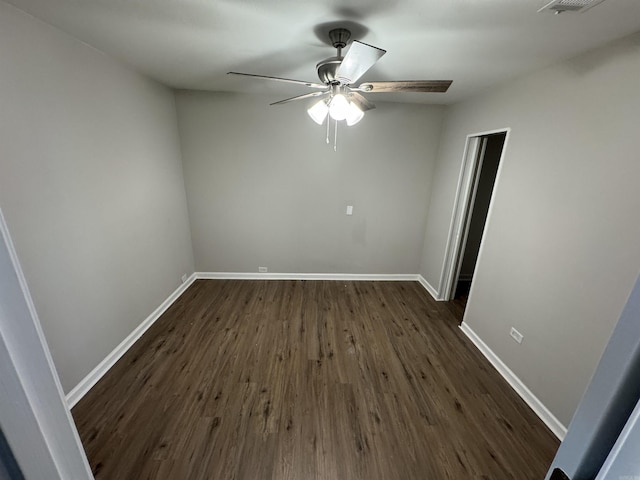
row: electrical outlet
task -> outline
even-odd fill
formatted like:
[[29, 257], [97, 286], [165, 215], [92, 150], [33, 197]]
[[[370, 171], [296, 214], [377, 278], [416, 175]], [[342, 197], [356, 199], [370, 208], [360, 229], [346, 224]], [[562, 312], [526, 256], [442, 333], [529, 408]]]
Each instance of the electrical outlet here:
[[266, 267], [259, 267], [258, 269], [259, 273], [266, 273], [268, 272], [268, 268]]
[[510, 334], [510, 335], [517, 343], [521, 344], [523, 340], [523, 335], [518, 331], [515, 328], [511, 327]]
[[183, 274], [181, 278], [182, 283], [185, 283], [186, 282], [188, 277], [187, 274]]
[[350, 205], [346, 207], [346, 215], [353, 215], [353, 206]]

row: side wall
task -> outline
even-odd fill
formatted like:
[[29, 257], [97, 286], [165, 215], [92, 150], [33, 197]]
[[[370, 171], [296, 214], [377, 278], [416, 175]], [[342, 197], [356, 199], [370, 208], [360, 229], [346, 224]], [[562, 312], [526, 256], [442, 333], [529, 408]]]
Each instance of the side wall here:
[[[381, 103], [353, 128], [340, 125], [337, 152], [325, 142], [326, 126], [318, 126], [306, 114], [307, 103], [299, 102], [278, 106], [268, 106], [275, 99], [251, 95], [195, 92], [178, 92], [177, 97], [178, 113], [196, 268], [200, 271], [231, 272], [257, 272], [259, 266], [266, 266], [270, 272], [291, 273], [340, 273], [417, 274], [425, 227], [432, 173], [441, 127], [442, 107]], [[345, 215], [347, 204], [354, 207], [352, 216]]]
[[[640, 36], [636, 35], [531, 75], [454, 106], [447, 115], [434, 180], [420, 274], [438, 289], [466, 135], [506, 127], [511, 128], [478, 261], [465, 321], [565, 426], [569, 423], [625, 303], [640, 268], [640, 213], [638, 134], [640, 59]], [[508, 336], [512, 325], [525, 335], [520, 346]]]
[[64, 389], [68, 392], [140, 323], [180, 284], [181, 274], [193, 272], [193, 266], [173, 92], [132, 72], [109, 57], [0, 1], [0, 110], [0, 201]]

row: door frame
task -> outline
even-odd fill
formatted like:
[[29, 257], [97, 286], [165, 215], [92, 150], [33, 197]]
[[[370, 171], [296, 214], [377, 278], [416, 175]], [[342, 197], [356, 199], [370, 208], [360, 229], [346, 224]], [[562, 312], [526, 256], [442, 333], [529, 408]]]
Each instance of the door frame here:
[[53, 480], [64, 480], [68, 479], [89, 480], [94, 478], [69, 408], [49, 350], [21, 267], [3, 215], [0, 208], [0, 286], [3, 290], [0, 294], [0, 397], [4, 398], [0, 406], [0, 424], [8, 444], [25, 478], [45, 478]]
[[470, 169], [469, 182], [469, 191], [468, 200], [465, 204], [462, 210], [461, 225], [463, 227], [456, 237], [461, 236], [457, 242], [458, 249], [453, 258], [454, 262], [452, 266], [452, 275], [449, 280], [450, 288], [445, 292], [449, 300], [455, 298], [455, 292], [458, 283], [466, 249], [472, 214], [475, 205], [475, 201], [480, 178], [480, 173], [484, 163], [484, 158], [488, 141], [486, 136], [475, 137], [477, 141], [477, 146], [469, 150], [474, 154], [468, 158], [475, 159], [474, 166]]
[[[475, 197], [476, 185], [482, 160], [480, 153], [482, 143], [481, 138], [490, 135], [504, 133], [505, 137], [497, 172], [494, 182], [494, 191], [501, 175], [511, 130], [510, 126], [471, 134], [467, 134], [463, 155], [462, 163], [459, 175], [448, 234], [443, 266], [440, 277], [438, 291], [442, 300], [447, 301], [452, 299], [452, 292], [461, 264], [459, 260], [464, 251], [464, 244], [468, 230], [469, 217], [467, 213]], [[491, 219], [495, 195], [492, 194], [487, 214], [486, 223]], [[485, 238], [483, 234], [478, 253], [478, 260], [481, 256]]]
[[[634, 436], [637, 440], [637, 432], [640, 427], [640, 399], [627, 421], [616, 442], [610, 451], [603, 465], [594, 480], [605, 480], [613, 474], [618, 473], [626, 466], [628, 466], [629, 457], [628, 452], [635, 447], [633, 446]], [[622, 475], [618, 478], [638, 478], [633, 475], [624, 476]]]

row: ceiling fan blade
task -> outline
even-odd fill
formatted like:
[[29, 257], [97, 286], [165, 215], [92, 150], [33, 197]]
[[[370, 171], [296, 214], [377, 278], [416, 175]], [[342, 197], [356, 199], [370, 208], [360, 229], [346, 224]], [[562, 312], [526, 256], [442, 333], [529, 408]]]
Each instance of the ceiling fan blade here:
[[290, 79], [262, 75], [258, 75], [238, 72], [228, 72], [227, 75], [237, 75], [269, 80], [288, 83], [296, 84], [306, 86], [312, 88], [328, 89], [328, 86], [324, 84]]
[[367, 82], [356, 87], [358, 91], [369, 93], [406, 92], [431, 92], [442, 93], [446, 92], [452, 83], [452, 80], [419, 80], [415, 81], [399, 81]]
[[353, 84], [383, 56], [386, 52], [385, 50], [354, 40], [351, 45], [336, 73], [336, 78], [342, 83], [346, 85]]
[[272, 105], [277, 105], [299, 100], [325, 95], [326, 95], [330, 92], [312, 92], [310, 93], [304, 94], [292, 97], [279, 101], [269, 104]]
[[351, 97], [362, 111], [366, 111], [371, 110], [376, 108], [375, 104], [367, 99], [362, 95], [356, 92], [351, 92]]

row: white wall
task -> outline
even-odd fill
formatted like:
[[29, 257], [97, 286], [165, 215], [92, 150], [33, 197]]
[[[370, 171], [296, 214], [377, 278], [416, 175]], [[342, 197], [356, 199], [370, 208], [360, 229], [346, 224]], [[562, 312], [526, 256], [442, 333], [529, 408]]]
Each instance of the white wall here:
[[[447, 117], [433, 183], [421, 273], [436, 289], [440, 278], [457, 179], [461, 166], [465, 138], [468, 134], [511, 126], [509, 138], [477, 267], [465, 321], [551, 411], [567, 426], [585, 389], [630, 292], [640, 267], [640, 218], [638, 126], [640, 107], [640, 36], [635, 36], [531, 75], [454, 106]], [[508, 336], [512, 325], [525, 335], [521, 346]]]
[[0, 1], [0, 111], [0, 200], [65, 392], [70, 390], [179, 285], [181, 274], [193, 272], [193, 267], [173, 93], [133, 72], [103, 54]]
[[[381, 103], [354, 127], [342, 127], [338, 133], [338, 151], [325, 144], [326, 127], [313, 123], [306, 113], [307, 103], [299, 102], [278, 106], [268, 106], [275, 99], [251, 95], [193, 92], [179, 92], [177, 96], [178, 114], [196, 269], [202, 271], [257, 272], [259, 266], [267, 266], [270, 272], [417, 274], [422, 246], [432, 173], [441, 129], [442, 107]], [[354, 205], [353, 216], [345, 216], [346, 205]]]

